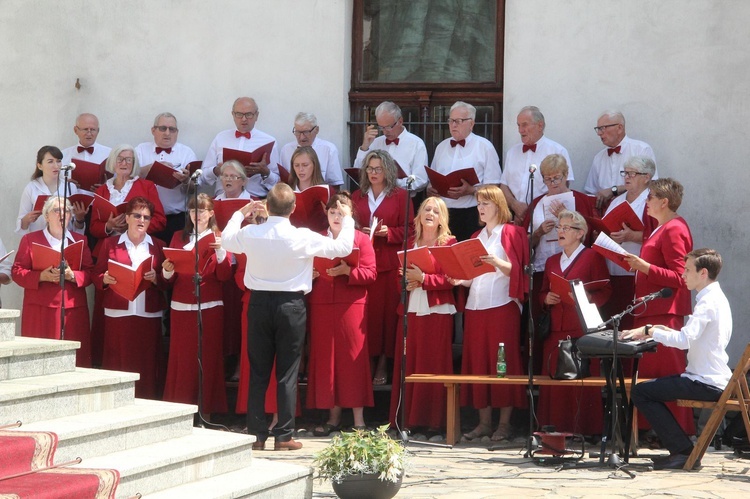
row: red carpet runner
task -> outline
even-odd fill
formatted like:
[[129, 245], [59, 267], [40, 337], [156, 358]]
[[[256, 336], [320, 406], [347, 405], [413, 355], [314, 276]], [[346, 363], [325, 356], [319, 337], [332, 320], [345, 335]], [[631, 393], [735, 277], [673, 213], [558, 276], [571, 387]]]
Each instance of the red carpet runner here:
[[92, 499], [113, 499], [119, 479], [119, 473], [115, 470], [72, 468], [43, 469], [52, 466], [58, 440], [56, 434], [49, 432], [30, 432], [7, 430], [0, 430], [0, 499], [48, 499], [69, 498]]

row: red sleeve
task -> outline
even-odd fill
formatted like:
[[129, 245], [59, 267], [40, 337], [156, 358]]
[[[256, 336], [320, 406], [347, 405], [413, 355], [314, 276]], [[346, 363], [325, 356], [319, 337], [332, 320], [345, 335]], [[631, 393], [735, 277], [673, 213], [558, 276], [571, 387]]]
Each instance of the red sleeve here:
[[162, 231], [166, 226], [166, 218], [163, 206], [158, 195], [158, 192], [154, 183], [140, 178], [138, 182], [142, 182], [146, 193], [145, 197], [154, 204], [154, 212], [148, 229], [148, 233], [151, 234]]
[[39, 289], [39, 279], [41, 271], [32, 270], [31, 245], [29, 237], [33, 232], [23, 236], [19, 244], [16, 257], [11, 269], [11, 274], [14, 282], [25, 289]]
[[357, 267], [352, 268], [348, 277], [348, 284], [364, 286], [372, 284], [376, 280], [377, 276], [375, 253], [372, 244], [367, 235], [359, 231], [355, 231], [355, 247], [359, 247], [359, 262]]
[[109, 259], [112, 246], [117, 243], [113, 242], [120, 236], [112, 236], [103, 240], [103, 244], [101, 248], [91, 276], [96, 289], [101, 291], [106, 289], [103, 280], [103, 275], [107, 272]]
[[92, 283], [93, 261], [90, 250], [84, 236], [74, 234], [73, 236], [76, 241], [82, 240], [84, 241], [81, 268], [77, 271], [73, 271], [76, 281], [76, 285], [80, 288], [84, 288]]
[[[403, 245], [405, 234], [404, 225], [405, 227], [406, 220], [412, 220], [412, 204], [407, 191], [396, 187], [394, 196], [396, 199], [397, 206], [395, 207], [397, 211], [397, 225], [388, 225], [387, 243], [391, 245]], [[405, 209], [408, 205], [408, 214], [405, 215]], [[409, 201], [407, 204], [407, 198]]]
[[510, 275], [509, 292], [509, 296], [524, 302], [528, 293], [528, 281], [525, 274], [525, 267], [529, 262], [528, 242], [523, 228], [506, 222], [503, 229], [503, 233], [501, 243], [505, 250], [512, 265]]
[[523, 222], [520, 226], [524, 227], [528, 232], [528, 228], [531, 221], [531, 216], [536, 206], [544, 196], [544, 194], [534, 199], [531, 204], [529, 208], [526, 212]]

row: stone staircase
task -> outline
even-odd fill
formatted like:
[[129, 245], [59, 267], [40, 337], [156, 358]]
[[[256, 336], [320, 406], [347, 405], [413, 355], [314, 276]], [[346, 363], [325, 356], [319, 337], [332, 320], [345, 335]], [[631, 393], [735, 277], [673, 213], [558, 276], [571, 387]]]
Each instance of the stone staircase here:
[[193, 427], [193, 417], [197, 410], [197, 406], [134, 398], [134, 383], [138, 378], [137, 374], [74, 367], [77, 342], [45, 340], [15, 336], [19, 311], [0, 309], [0, 425], [21, 421], [23, 425], [19, 429], [27, 431], [41, 430], [55, 432], [60, 439], [54, 462], [61, 463], [82, 457], [81, 468], [117, 468], [121, 476], [116, 497], [127, 498], [140, 494], [145, 498], [192, 498], [211, 499], [312, 497], [312, 476], [310, 468], [253, 458], [251, 447], [255, 437]]

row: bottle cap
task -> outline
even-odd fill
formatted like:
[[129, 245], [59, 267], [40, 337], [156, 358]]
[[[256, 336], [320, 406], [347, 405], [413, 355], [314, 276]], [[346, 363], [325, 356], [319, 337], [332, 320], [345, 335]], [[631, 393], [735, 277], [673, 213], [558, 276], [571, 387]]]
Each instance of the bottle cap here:
[[504, 344], [505, 343], [501, 342], [500, 341], [499, 346], [504, 346]]

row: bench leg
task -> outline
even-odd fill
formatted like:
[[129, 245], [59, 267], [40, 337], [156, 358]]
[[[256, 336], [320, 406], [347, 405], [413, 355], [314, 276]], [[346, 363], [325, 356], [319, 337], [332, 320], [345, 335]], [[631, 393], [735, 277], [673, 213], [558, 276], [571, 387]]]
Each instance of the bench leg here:
[[455, 445], [458, 441], [460, 433], [460, 414], [459, 391], [459, 384], [455, 383], [446, 383], [447, 397], [447, 414], [446, 443], [449, 445]]

